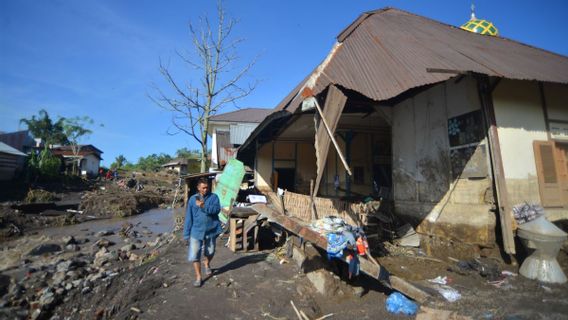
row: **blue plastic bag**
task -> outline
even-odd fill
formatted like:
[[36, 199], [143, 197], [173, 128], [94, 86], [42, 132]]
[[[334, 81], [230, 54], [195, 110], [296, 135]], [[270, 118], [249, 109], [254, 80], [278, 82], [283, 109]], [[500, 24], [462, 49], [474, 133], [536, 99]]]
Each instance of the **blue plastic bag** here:
[[386, 301], [386, 308], [388, 312], [395, 314], [401, 313], [407, 315], [415, 315], [418, 309], [418, 305], [414, 302], [410, 300], [399, 292], [395, 292], [390, 294]]

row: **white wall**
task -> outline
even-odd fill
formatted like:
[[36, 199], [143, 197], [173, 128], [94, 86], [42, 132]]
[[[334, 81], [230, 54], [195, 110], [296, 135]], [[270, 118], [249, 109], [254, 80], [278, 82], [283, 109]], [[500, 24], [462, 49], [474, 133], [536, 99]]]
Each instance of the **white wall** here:
[[83, 175], [90, 174], [94, 174], [92, 175], [98, 174], [99, 167], [100, 165], [100, 159], [95, 156], [91, 154], [87, 155], [82, 158], [84, 159], [81, 164], [81, 174]]
[[537, 174], [533, 145], [533, 141], [547, 141], [547, 137], [545, 121], [538, 83], [534, 82], [502, 79], [493, 92], [493, 102], [504, 170], [509, 200], [512, 205], [520, 204], [526, 201], [535, 202], [540, 202]]

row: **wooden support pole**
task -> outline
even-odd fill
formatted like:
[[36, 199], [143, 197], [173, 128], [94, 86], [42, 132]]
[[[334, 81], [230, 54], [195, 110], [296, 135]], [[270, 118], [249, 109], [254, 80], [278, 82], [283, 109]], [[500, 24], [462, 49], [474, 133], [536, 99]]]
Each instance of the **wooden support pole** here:
[[352, 173], [347, 162], [342, 153], [332, 131], [331, 130], [325, 118], [322, 110], [317, 101], [317, 99], [313, 98], [315, 102], [316, 109], [317, 109], [325, 128], [333, 144], [336, 149], [339, 156], [345, 168], [349, 175], [352, 175]]
[[507, 189], [498, 133], [494, 108], [490, 90], [489, 77], [482, 75], [477, 75], [478, 89], [481, 104], [487, 127], [487, 134], [489, 149], [489, 153], [491, 160], [492, 173], [496, 189], [497, 202], [501, 225], [501, 229], [504, 249], [506, 253], [511, 255], [516, 254], [513, 230], [513, 221], [512, 208], [509, 202]]

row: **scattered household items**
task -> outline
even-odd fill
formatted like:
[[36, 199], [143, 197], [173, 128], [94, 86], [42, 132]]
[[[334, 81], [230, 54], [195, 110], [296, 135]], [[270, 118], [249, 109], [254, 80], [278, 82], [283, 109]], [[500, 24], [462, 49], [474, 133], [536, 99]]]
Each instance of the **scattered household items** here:
[[494, 261], [490, 259], [486, 258], [476, 258], [470, 260], [457, 262], [457, 268], [449, 268], [449, 271], [453, 271], [463, 275], [465, 275], [471, 272], [476, 272], [480, 275], [485, 278], [489, 281], [496, 281], [501, 279], [502, 275], [501, 271], [498, 264]]
[[513, 211], [514, 217], [518, 224], [522, 224], [536, 219], [544, 215], [544, 210], [542, 206], [535, 204], [523, 203], [525, 204], [520, 204], [513, 207]]
[[443, 276], [439, 276], [433, 279], [429, 279], [428, 281], [432, 283], [440, 284], [444, 285], [448, 284], [448, 278], [447, 276], [441, 277]]
[[247, 196], [247, 200], [251, 203], [267, 203], [267, 200], [265, 196], [261, 195], [252, 195], [252, 194]]
[[553, 283], [566, 283], [568, 280], [556, 258], [564, 242], [567, 238], [567, 234], [555, 225], [547, 220], [545, 216], [541, 216], [529, 222], [519, 225], [517, 234], [529, 251], [534, 251], [531, 255], [527, 257], [521, 266], [520, 270], [520, 274], [530, 279], [534, 279], [539, 281]]
[[449, 302], [454, 302], [460, 299], [461, 298], [461, 294], [455, 289], [449, 286], [445, 285], [438, 285], [435, 289]]
[[416, 314], [418, 309], [418, 305], [400, 293], [398, 292], [392, 292], [386, 300], [386, 308], [388, 312], [395, 314], [399, 314], [399, 313], [410, 316]]
[[329, 216], [315, 221], [310, 226], [313, 230], [326, 237], [327, 241], [327, 247], [326, 249], [329, 260], [334, 258], [341, 259], [344, 257], [349, 266], [349, 278], [359, 275], [360, 268], [358, 256], [368, 256], [373, 262], [374, 260], [368, 253], [368, 243], [364, 232], [362, 228], [349, 225], [343, 219], [333, 216]]

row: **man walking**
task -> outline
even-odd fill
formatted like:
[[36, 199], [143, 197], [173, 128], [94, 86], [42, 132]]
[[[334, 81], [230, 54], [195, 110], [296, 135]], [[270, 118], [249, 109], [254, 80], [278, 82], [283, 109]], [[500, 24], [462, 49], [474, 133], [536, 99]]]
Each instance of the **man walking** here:
[[220, 204], [219, 199], [216, 194], [208, 193], [208, 183], [206, 179], [200, 179], [197, 184], [197, 193], [188, 200], [187, 210], [185, 220], [183, 238], [189, 241], [188, 254], [188, 260], [193, 264], [196, 276], [195, 282], [193, 283], [194, 287], [199, 287], [202, 285], [201, 264], [201, 256], [202, 250], [204, 255], [205, 274], [208, 278], [212, 273], [210, 264], [215, 252], [215, 245], [216, 239], [222, 230], [218, 215], [220, 211]]

